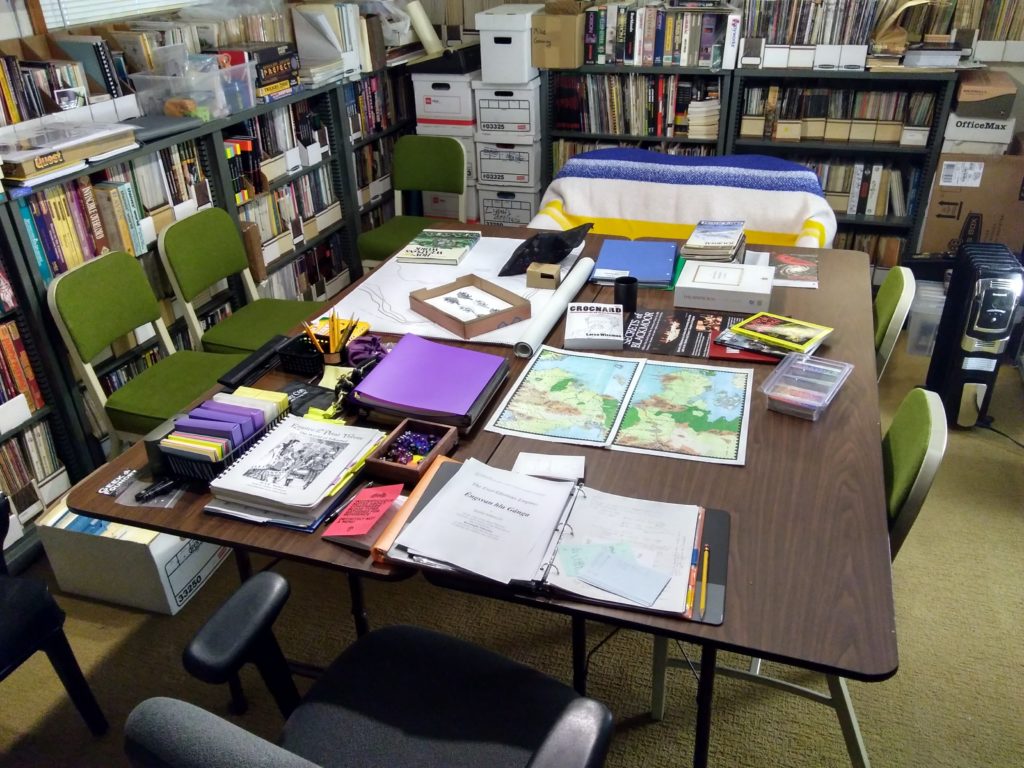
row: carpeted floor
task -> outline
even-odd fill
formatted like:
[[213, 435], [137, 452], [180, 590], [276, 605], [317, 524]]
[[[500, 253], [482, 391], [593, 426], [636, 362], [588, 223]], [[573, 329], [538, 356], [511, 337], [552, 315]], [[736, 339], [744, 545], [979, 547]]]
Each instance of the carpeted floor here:
[[[1024, 764], [1024, 700], [1018, 684], [1024, 652], [1024, 594], [1020, 569], [1024, 557], [1024, 450], [991, 430], [953, 431], [943, 465], [919, 520], [894, 566], [901, 669], [885, 683], [849, 685], [874, 766], [1010, 766]], [[123, 721], [136, 702], [153, 695], [178, 696], [223, 714], [227, 693], [189, 678], [180, 665], [180, 651], [194, 630], [238, 582], [229, 561], [177, 617], [159, 616], [98, 603], [55, 591], [68, 616], [66, 633], [112, 725], [109, 735], [94, 740], [63, 693], [44, 655], [38, 654], [0, 684], [0, 763], [4, 766], [123, 766], [121, 747]], [[832, 711], [801, 699], [720, 677], [716, 683], [711, 759], [715, 766], [847, 766], [842, 736]], [[438, 628], [474, 640], [568, 680], [570, 674], [568, 620], [503, 603], [445, 592], [416, 578], [396, 584], [368, 583], [367, 598], [373, 624], [408, 622]], [[667, 719], [657, 724], [648, 719], [650, 639], [624, 630], [598, 651], [591, 665], [590, 693], [610, 705], [617, 722], [609, 766], [684, 766], [691, 757], [696, 680], [681, 670], [671, 670]], [[278, 625], [282, 644], [290, 657], [323, 665], [353, 637], [346, 580], [338, 574], [288, 563], [279, 566], [293, 584], [292, 598]], [[991, 413], [997, 427], [1024, 442], [1024, 386], [1016, 369], [1002, 370]], [[884, 423], [907, 389], [923, 381], [928, 359], [904, 356], [902, 341], [881, 385]], [[254, 675], [245, 675], [251, 710], [239, 723], [272, 739], [281, 724], [275, 709]], [[38, 560], [29, 573], [54, 583], [45, 559]], [[816, 675], [783, 669], [780, 673], [812, 681]], [[592, 643], [603, 637], [603, 627], [593, 626]]]

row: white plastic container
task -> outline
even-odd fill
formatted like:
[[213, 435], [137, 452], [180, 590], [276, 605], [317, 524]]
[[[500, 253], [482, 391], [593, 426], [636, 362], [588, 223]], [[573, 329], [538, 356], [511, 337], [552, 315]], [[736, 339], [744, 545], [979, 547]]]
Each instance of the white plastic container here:
[[478, 184], [479, 210], [481, 224], [516, 227], [526, 226], [532, 219], [538, 209], [542, 194], [540, 188], [532, 189], [519, 189], [503, 187], [494, 187]]
[[417, 132], [421, 134], [459, 136], [472, 136], [475, 128], [474, 101], [471, 82], [480, 77], [480, 70], [465, 74], [412, 74], [417, 122]]
[[486, 141], [510, 143], [533, 143], [541, 138], [540, 87], [540, 77], [518, 86], [504, 86], [482, 81], [473, 81], [472, 85], [474, 96], [477, 125], [477, 141]]
[[541, 145], [540, 141], [529, 144], [495, 143], [477, 141], [476, 145], [476, 167], [479, 182], [492, 186], [503, 186], [535, 189], [541, 183]]
[[532, 34], [532, 16], [543, 10], [544, 4], [509, 4], [498, 6], [475, 14], [476, 27], [480, 34], [482, 78], [485, 82], [503, 84], [522, 84], [538, 76], [538, 69], [531, 66]]
[[909, 314], [907, 333], [907, 354], [921, 356], [930, 356], [933, 351], [939, 323], [941, 319], [945, 301], [942, 282], [918, 280], [916, 284], [915, 295]]

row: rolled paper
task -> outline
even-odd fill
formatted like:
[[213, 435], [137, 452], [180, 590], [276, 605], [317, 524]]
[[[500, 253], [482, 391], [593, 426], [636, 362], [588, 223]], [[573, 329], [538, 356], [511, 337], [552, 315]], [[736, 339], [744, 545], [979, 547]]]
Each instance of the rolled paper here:
[[531, 357], [566, 311], [568, 303], [573, 300], [579, 291], [589, 278], [593, 270], [594, 260], [587, 256], [578, 260], [540, 313], [530, 321], [519, 340], [514, 344], [515, 355], [524, 358]]
[[405, 11], [410, 16], [413, 27], [427, 54], [435, 54], [441, 52], [443, 47], [435, 31], [431, 22], [419, 0], [411, 0], [405, 7]]

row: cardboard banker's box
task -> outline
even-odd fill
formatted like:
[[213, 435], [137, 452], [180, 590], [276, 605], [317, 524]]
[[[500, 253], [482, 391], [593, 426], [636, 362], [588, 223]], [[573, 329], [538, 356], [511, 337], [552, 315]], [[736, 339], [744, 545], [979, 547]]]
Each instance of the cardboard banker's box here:
[[561, 2], [547, 4], [542, 13], [534, 14], [532, 20], [532, 38], [531, 55], [533, 67], [553, 69], [566, 68], [577, 68], [583, 65], [583, 37], [585, 17], [583, 12], [591, 4], [588, 2]]
[[1024, 243], [1024, 156], [950, 155], [942, 154], [933, 181], [919, 251], [926, 253], [954, 253], [962, 242], [1001, 242], [1016, 253]]
[[987, 117], [999, 119], [1006, 119], [1011, 115], [1018, 88], [1016, 82], [1007, 72], [988, 70], [966, 70], [960, 73], [957, 97], [956, 114], [965, 117]]

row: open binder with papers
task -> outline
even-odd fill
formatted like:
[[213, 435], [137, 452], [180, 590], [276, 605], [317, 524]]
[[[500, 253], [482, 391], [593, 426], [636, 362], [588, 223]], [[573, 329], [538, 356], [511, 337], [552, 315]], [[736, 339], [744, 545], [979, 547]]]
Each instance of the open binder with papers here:
[[471, 459], [462, 465], [449, 461], [434, 474], [423, 491], [409, 500], [414, 505], [401, 531], [387, 550], [388, 559], [458, 573], [472, 573], [504, 583], [631, 609], [669, 614], [704, 623], [719, 624], [723, 621], [730, 516], [723, 511], [688, 505], [649, 501], [606, 493], [577, 483], [546, 480], [499, 469]]

